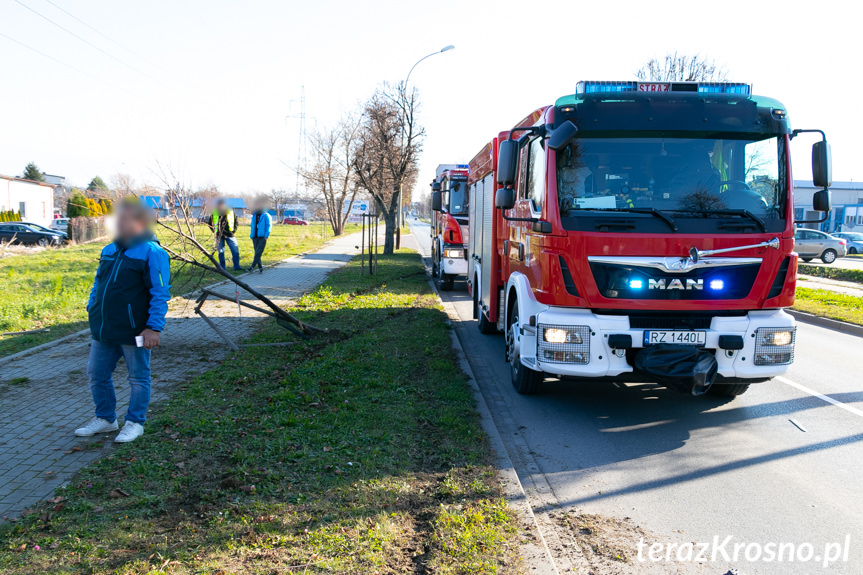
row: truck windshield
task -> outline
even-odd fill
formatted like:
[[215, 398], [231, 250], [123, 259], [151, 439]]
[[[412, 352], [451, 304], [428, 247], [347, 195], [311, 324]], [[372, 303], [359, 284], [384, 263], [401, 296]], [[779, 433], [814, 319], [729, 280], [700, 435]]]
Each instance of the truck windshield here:
[[578, 138], [569, 146], [557, 152], [557, 189], [562, 218], [567, 219], [604, 211], [623, 211], [635, 209], [653, 209], [678, 218], [726, 218], [739, 216], [760, 221], [783, 219], [786, 193], [786, 161], [785, 138], [765, 134], [734, 134], [709, 137], [651, 137]]
[[448, 193], [449, 194], [448, 207], [448, 211], [453, 215], [468, 215], [468, 190], [466, 181], [451, 180]]

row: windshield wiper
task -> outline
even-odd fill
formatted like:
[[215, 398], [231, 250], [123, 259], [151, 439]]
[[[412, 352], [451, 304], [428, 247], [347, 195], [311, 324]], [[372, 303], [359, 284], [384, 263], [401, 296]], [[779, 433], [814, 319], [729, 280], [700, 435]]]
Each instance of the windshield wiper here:
[[650, 214], [661, 219], [666, 222], [673, 231], [678, 231], [678, 227], [672, 217], [661, 211], [655, 208], [620, 208], [613, 210], [608, 210], [611, 211], [637, 213]]
[[748, 210], [744, 209], [721, 209], [719, 210], [674, 210], [675, 212], [684, 213], [716, 214], [721, 215], [735, 215], [748, 218], [755, 222], [762, 232], [766, 233], [767, 230], [765, 221]]
[[594, 208], [576, 207], [568, 209], [566, 213], [573, 211], [594, 211], [610, 213], [620, 213], [618, 212], [635, 213], [650, 214], [664, 221], [674, 232], [678, 231], [678, 227], [672, 217], [665, 213], [655, 208]]

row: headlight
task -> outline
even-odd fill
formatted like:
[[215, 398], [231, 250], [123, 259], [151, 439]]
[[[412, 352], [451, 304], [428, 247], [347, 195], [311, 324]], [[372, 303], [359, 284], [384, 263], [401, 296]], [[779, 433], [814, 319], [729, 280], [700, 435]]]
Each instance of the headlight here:
[[782, 331], [773, 331], [761, 334], [759, 342], [763, 346], [785, 346], [791, 344], [793, 340], [792, 330], [784, 330]]
[[445, 249], [444, 252], [444, 257], [447, 258], [462, 258], [463, 256], [463, 251], [461, 250], [449, 249]]
[[792, 363], [794, 358], [794, 352], [795, 328], [758, 328], [756, 332], [755, 356], [754, 361], [755, 365], [787, 365]]
[[590, 328], [586, 326], [567, 326], [538, 324], [537, 329], [537, 356], [540, 361], [555, 363], [586, 364], [590, 362]]
[[566, 343], [577, 344], [582, 344], [583, 342], [581, 336], [577, 331], [558, 328], [546, 328], [544, 331], [544, 340], [549, 343], [562, 344]]

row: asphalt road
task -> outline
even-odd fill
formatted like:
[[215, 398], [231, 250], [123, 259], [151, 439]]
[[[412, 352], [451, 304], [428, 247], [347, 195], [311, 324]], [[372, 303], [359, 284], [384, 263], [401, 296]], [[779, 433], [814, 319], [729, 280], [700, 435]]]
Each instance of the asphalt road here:
[[[502, 336], [481, 336], [472, 317], [471, 301], [463, 282], [457, 282], [455, 290], [441, 294], [459, 313], [456, 329], [522, 483], [549, 491], [532, 503], [631, 520], [659, 539], [667, 537], [677, 541], [708, 542], [733, 536], [729, 552], [735, 543], [791, 543], [805, 559], [809, 542], [822, 562], [746, 561], [744, 552], [731, 564], [745, 574], [863, 573], [863, 339], [805, 324], [799, 324], [796, 361], [786, 376], [753, 386], [747, 393], [733, 400], [693, 398], [654, 385], [547, 382], [539, 396], [521, 396], [512, 389]], [[844, 544], [849, 535], [848, 558], [823, 567], [825, 543]], [[428, 226], [414, 220], [410, 224], [422, 251], [428, 254]], [[725, 573], [725, 563], [704, 564], [697, 573]]]

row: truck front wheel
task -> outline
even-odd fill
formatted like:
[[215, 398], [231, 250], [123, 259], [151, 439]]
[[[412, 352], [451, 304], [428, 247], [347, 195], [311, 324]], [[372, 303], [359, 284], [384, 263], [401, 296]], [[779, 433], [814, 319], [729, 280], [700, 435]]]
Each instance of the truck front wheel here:
[[517, 304], [513, 309], [506, 334], [506, 348], [507, 358], [511, 367], [511, 377], [514, 388], [520, 394], [529, 395], [538, 393], [544, 378], [543, 373], [532, 370], [523, 365], [520, 360], [520, 347], [522, 338], [519, 325]]

